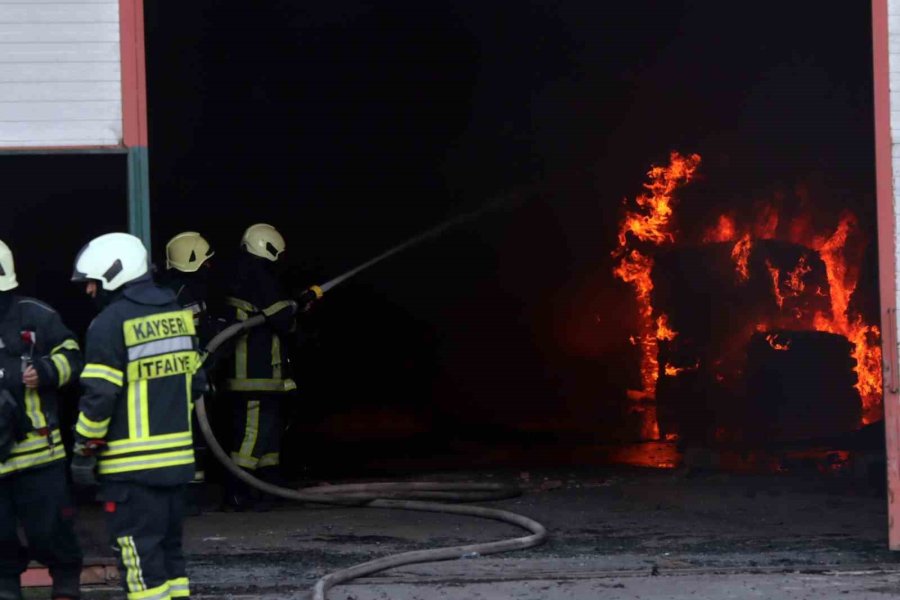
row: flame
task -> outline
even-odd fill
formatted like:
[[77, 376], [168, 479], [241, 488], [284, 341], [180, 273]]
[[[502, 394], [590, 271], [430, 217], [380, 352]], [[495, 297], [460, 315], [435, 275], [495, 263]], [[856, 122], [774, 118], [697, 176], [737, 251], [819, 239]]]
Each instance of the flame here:
[[795, 296], [799, 296], [805, 289], [804, 277], [812, 270], [812, 267], [808, 265], [805, 256], [801, 256], [795, 268], [789, 272], [786, 283], [790, 295]]
[[706, 232], [703, 237], [702, 241], [706, 243], [725, 242], [733, 241], [737, 237], [734, 216], [724, 214], [719, 216], [717, 225]]
[[752, 241], [749, 234], [745, 234], [735, 245], [732, 250], [731, 255], [735, 263], [736, 270], [739, 281], [744, 282], [749, 281], [749, 258], [752, 247]]
[[[848, 240], [854, 232], [857, 223], [854, 215], [844, 214], [832, 234], [824, 236], [812, 236], [811, 216], [802, 215], [791, 221], [788, 234], [793, 242], [806, 245], [819, 254], [825, 266], [828, 288], [827, 293], [817, 286], [815, 295], [829, 298], [830, 314], [815, 313], [812, 325], [814, 329], [844, 336], [853, 346], [852, 355], [856, 362], [857, 387], [862, 403], [862, 424], [868, 424], [882, 418], [882, 353], [880, 343], [880, 329], [876, 326], [865, 323], [861, 315], [852, 315], [850, 304], [858, 282], [858, 268], [849, 264], [847, 246]], [[805, 257], [801, 257], [795, 267], [783, 279], [778, 270], [767, 261], [767, 267], [773, 279], [773, 292], [778, 306], [782, 309], [785, 295], [799, 296], [805, 288], [804, 276], [812, 270]], [[757, 330], [765, 331], [767, 327], [758, 325]], [[799, 311], [795, 311], [794, 317], [803, 316]]]
[[671, 328], [668, 323], [668, 317], [664, 314], [658, 317], [656, 321], [657, 328], [656, 337], [659, 340], [671, 341], [679, 334]]
[[[641, 243], [654, 246], [674, 242], [673, 223], [674, 192], [692, 179], [701, 159], [699, 155], [683, 156], [676, 152], [671, 152], [668, 166], [654, 166], [647, 172], [649, 182], [644, 184], [646, 192], [637, 196], [634, 201], [635, 208], [626, 210], [618, 231], [618, 247], [611, 253], [619, 261], [613, 271], [615, 276], [632, 286], [635, 292], [639, 316], [639, 334], [634, 336], [642, 350], [640, 371], [644, 396], [651, 398], [655, 396], [655, 386], [658, 376], [659, 365], [657, 360], [658, 324], [654, 323], [651, 299], [653, 258], [634, 245]], [[649, 427], [658, 439], [658, 427], [653, 411], [653, 422]]]
[[855, 224], [855, 219], [847, 214], [840, 222], [834, 233], [826, 239], [817, 240], [813, 248], [818, 252], [826, 266], [826, 272], [830, 290], [833, 317], [836, 327], [845, 331], [849, 326], [847, 312], [852, 294], [855, 290], [857, 282], [855, 277], [850, 275], [844, 254], [844, 250], [851, 229]]
[[688, 371], [695, 371], [699, 370], [700, 366], [700, 362], [698, 361], [693, 365], [682, 367], [677, 367], [667, 362], [664, 367], [664, 374], [669, 377], [674, 377], [683, 372]]
[[[734, 243], [730, 253], [738, 283], [751, 281], [750, 259], [757, 240], [783, 239], [817, 252], [825, 266], [827, 285], [816, 286], [814, 296], [827, 298], [831, 309], [810, 315], [802, 302], [785, 303], [786, 299], [809, 295], [807, 275], [814, 270], [807, 256], [801, 256], [794, 266], [764, 262], [772, 284], [772, 293], [781, 315], [773, 322], [748, 323], [750, 331], [766, 332], [773, 328], [811, 328], [845, 336], [853, 346], [852, 354], [856, 362], [857, 386], [862, 402], [862, 424], [870, 423], [881, 417], [882, 374], [880, 332], [877, 326], [868, 324], [851, 309], [851, 300], [856, 289], [859, 269], [848, 250], [848, 241], [856, 230], [856, 219], [845, 214], [831, 234], [817, 235], [810, 210], [783, 223], [775, 202], [762, 205], [747, 225], [741, 226], [732, 213], [721, 214], [714, 225], [703, 232], [700, 239], [705, 243]], [[679, 334], [670, 325], [668, 315], [655, 314], [652, 299], [654, 284], [651, 275], [654, 265], [653, 252], [655, 247], [676, 242], [674, 223], [677, 190], [692, 180], [701, 160], [699, 154], [685, 156], [673, 151], [668, 167], [654, 166], [649, 170], [645, 190], [626, 209], [618, 231], [618, 246], [612, 253], [617, 262], [613, 274], [633, 288], [638, 312], [638, 328], [630, 341], [641, 350], [641, 390], [628, 390], [628, 396], [635, 403], [644, 402], [637, 410], [645, 415], [643, 433], [659, 440], [654, 401], [658, 376], [675, 377], [686, 371], [699, 369], [701, 365], [677, 366], [667, 362], [661, 370], [658, 360], [659, 341], [673, 341]], [[765, 339], [775, 351], [790, 350], [791, 341], [770, 333]], [[804, 188], [795, 191], [809, 204], [809, 192]], [[716, 369], [715, 379], [722, 383], [726, 377]], [[776, 196], [775, 201], [780, 202], [784, 196]]]
[[773, 294], [779, 308], [783, 308], [784, 298], [780, 289], [780, 270], [772, 265], [767, 259], [766, 261], [766, 267], [769, 272], [773, 282]]
[[862, 400], [863, 424], [869, 424], [881, 418], [882, 410], [881, 399], [882, 389], [882, 359], [879, 327], [865, 323], [860, 315], [853, 317], [849, 314], [850, 300], [858, 282], [858, 270], [849, 268], [845, 248], [849, 237], [856, 225], [856, 219], [851, 215], [845, 215], [840, 221], [836, 229], [829, 237], [816, 240], [813, 246], [825, 263], [831, 303], [831, 317], [820, 314], [815, 315], [814, 325], [816, 329], [845, 336], [853, 346], [852, 356], [856, 361], [857, 387]]
[[754, 233], [757, 239], [771, 239], [775, 238], [777, 229], [779, 224], [779, 215], [777, 209], [769, 204], [765, 204], [757, 216]]
[[770, 334], [766, 336], [767, 343], [773, 348], [778, 351], [785, 351], [789, 350], [790, 346], [790, 340], [788, 340], [783, 343], [778, 341], [779, 337], [775, 334]]

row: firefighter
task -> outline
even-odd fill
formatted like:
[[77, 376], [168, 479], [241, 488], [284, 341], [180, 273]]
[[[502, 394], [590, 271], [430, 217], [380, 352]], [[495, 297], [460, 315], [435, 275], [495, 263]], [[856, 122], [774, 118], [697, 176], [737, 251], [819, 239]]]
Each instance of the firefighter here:
[[191, 311], [194, 317], [194, 322], [202, 348], [211, 339], [214, 328], [211, 321], [207, 304], [209, 288], [209, 274], [214, 252], [207, 240], [197, 232], [189, 231], [180, 233], [172, 238], [166, 245], [166, 270], [160, 278], [160, 284], [171, 289], [176, 295], [177, 300], [182, 307]]
[[137, 237], [122, 233], [110, 233], [93, 239], [76, 257], [72, 281], [80, 283], [101, 310], [86, 333], [85, 366], [81, 374], [82, 393], [75, 431], [76, 441], [72, 468], [73, 480], [85, 486], [100, 482], [99, 499], [103, 502], [109, 533], [118, 556], [121, 579], [129, 600], [151, 600], [189, 597], [189, 591], [182, 546], [185, 489], [195, 473], [190, 414], [193, 399], [206, 390], [206, 379], [200, 361], [192, 313], [181, 308], [170, 290], [155, 285], [149, 272], [147, 251]]
[[[259, 314], [265, 315], [266, 322], [238, 339], [228, 377], [222, 386], [231, 394], [233, 413], [233, 443], [232, 460], [241, 467], [252, 472], [265, 481], [280, 483], [280, 451], [284, 425], [282, 399], [297, 388], [289, 373], [283, 340], [295, 327], [296, 304], [280, 286], [273, 267], [285, 249], [285, 239], [272, 225], [259, 223], [247, 228], [241, 240], [241, 250], [233, 272], [226, 304], [232, 309], [235, 321], [242, 321]], [[252, 508], [263, 510], [269, 506], [269, 500], [254, 501], [245, 485], [231, 477], [226, 494], [226, 503], [237, 510]]]
[[[82, 559], [82, 554], [72, 526], [73, 506], [70, 499], [65, 468], [65, 454], [59, 427], [57, 390], [69, 383], [82, 367], [81, 351], [74, 335], [63, 323], [58, 313], [43, 302], [13, 293], [18, 286], [12, 253], [6, 244], [0, 241], [0, 388], [0, 600], [21, 600], [20, 574], [25, 571], [30, 557], [47, 565], [53, 580], [52, 599], [78, 598]], [[28, 544], [27, 551], [19, 542], [17, 522], [22, 525]]]
[[[201, 348], [206, 346], [216, 329], [207, 306], [209, 287], [209, 274], [214, 252], [206, 239], [198, 232], [188, 231], [177, 234], [166, 244], [166, 270], [160, 278], [160, 284], [170, 289], [175, 293], [177, 302], [184, 308], [191, 311]], [[202, 487], [205, 480], [205, 471], [207, 452], [205, 441], [199, 430], [194, 415], [193, 430], [196, 466], [194, 479], [188, 490], [186, 512], [191, 515], [201, 514], [202, 498]]]

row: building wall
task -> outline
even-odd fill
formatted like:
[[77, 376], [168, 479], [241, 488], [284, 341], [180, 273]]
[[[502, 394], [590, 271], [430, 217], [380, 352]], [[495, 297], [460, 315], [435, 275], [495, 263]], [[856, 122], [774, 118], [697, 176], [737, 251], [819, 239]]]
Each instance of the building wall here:
[[0, 0], [0, 148], [23, 147], [64, 147], [118, 145], [122, 139], [122, 99], [118, 0]]
[[[895, 220], [894, 224], [896, 265], [900, 265], [900, 0], [888, 0], [888, 27], [889, 35], [888, 39], [889, 61], [890, 117], [891, 141], [891, 158], [893, 178], [893, 203]], [[895, 278], [896, 297], [900, 300], [900, 278]], [[900, 330], [898, 335], [896, 339], [900, 340]]]

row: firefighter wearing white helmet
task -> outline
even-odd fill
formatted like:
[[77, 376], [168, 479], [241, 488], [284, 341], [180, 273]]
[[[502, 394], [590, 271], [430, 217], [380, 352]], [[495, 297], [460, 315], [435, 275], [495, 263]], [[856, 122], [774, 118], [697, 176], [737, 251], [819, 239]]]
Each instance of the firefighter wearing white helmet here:
[[[229, 293], [226, 301], [236, 321], [243, 321], [257, 314], [265, 315], [265, 324], [255, 328], [238, 340], [228, 377], [222, 386], [232, 396], [234, 436], [231, 457], [236, 464], [270, 482], [279, 482], [280, 452], [284, 427], [281, 400], [296, 389], [285, 355], [288, 349], [283, 338], [295, 329], [296, 304], [278, 282], [273, 266], [285, 250], [286, 244], [281, 234], [272, 225], [259, 223], [247, 228], [240, 242], [241, 251], [231, 275]], [[264, 509], [269, 501], [253, 502], [248, 489], [236, 479], [231, 479], [226, 494], [226, 503], [239, 510], [246, 508]]]
[[[12, 252], [5, 243], [0, 242], [0, 341], [0, 439], [0, 549], [0, 598], [21, 599], [20, 576], [31, 558], [47, 565], [53, 580], [52, 598], [78, 598], [82, 556], [71, 522], [72, 508], [66, 475], [65, 451], [62, 442], [58, 412], [58, 389], [75, 380], [82, 367], [81, 351], [74, 335], [63, 323], [58, 313], [44, 302], [16, 294], [17, 282]], [[17, 525], [22, 525], [27, 541], [27, 549], [21, 545], [17, 533]]]
[[18, 286], [13, 257], [11, 250], [4, 242], [0, 241], [0, 292], [5, 292], [14, 289]]
[[121, 578], [129, 599], [190, 597], [181, 540], [185, 487], [194, 477], [194, 455], [190, 422], [192, 400], [206, 390], [192, 315], [180, 307], [172, 291], [157, 285], [150, 276], [146, 250], [138, 238], [124, 233], [110, 233], [92, 240], [77, 256], [73, 281], [85, 283], [85, 292], [104, 306], [86, 333], [85, 367], [81, 374], [82, 393], [76, 425], [72, 472], [74, 481], [87, 486], [99, 480], [99, 499], [106, 503], [107, 524], [113, 546], [118, 549]]

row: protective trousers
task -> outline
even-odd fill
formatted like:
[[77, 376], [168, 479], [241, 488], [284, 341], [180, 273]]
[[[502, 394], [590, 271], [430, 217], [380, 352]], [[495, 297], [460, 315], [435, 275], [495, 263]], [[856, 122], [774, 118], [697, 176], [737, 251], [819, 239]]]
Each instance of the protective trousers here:
[[[72, 524], [74, 513], [68, 490], [64, 461], [58, 461], [43, 467], [26, 469], [0, 479], [0, 600], [19, 600], [21, 593], [19, 587], [20, 574], [26, 570], [30, 558], [47, 566], [53, 580], [52, 597], [78, 598], [82, 560], [82, 555]], [[23, 527], [28, 548], [21, 546], [17, 533], [17, 522]]]
[[129, 600], [166, 600], [190, 597], [189, 584], [182, 547], [182, 524], [184, 519], [185, 485], [166, 487], [155, 487], [129, 482], [102, 482], [99, 497], [103, 502], [107, 518], [107, 525], [113, 548], [117, 555], [121, 581]]
[[268, 395], [232, 394], [234, 443], [231, 456], [235, 463], [248, 470], [264, 469], [268, 467], [277, 467], [280, 463], [280, 453], [284, 427], [284, 420], [281, 412], [282, 406], [281, 397], [277, 395]]

